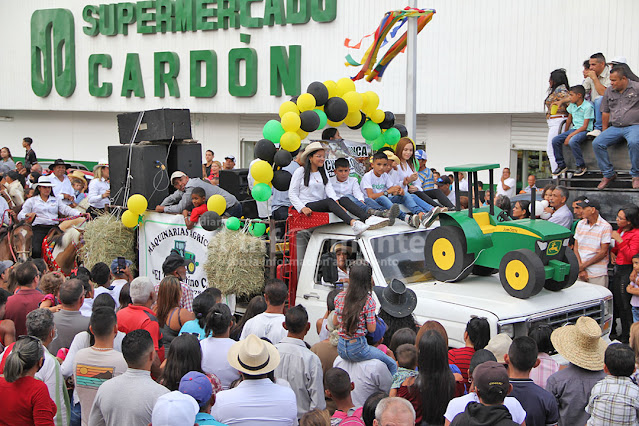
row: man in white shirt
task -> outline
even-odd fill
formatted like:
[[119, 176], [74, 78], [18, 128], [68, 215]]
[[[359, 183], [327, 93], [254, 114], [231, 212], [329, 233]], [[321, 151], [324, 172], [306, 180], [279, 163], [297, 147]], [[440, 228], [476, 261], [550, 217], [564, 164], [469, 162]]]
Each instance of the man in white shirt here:
[[283, 325], [286, 317], [283, 315], [285, 302], [288, 295], [288, 289], [286, 285], [283, 281], [276, 279], [272, 279], [266, 282], [264, 297], [267, 304], [266, 311], [248, 320], [245, 324], [239, 340], [243, 340], [250, 335], [253, 334], [260, 338], [267, 337], [271, 343], [277, 344], [288, 334]]
[[392, 382], [392, 376], [387, 366], [381, 360], [373, 359], [356, 362], [347, 361], [338, 356], [333, 363], [333, 367], [340, 368], [348, 373], [354, 386], [351, 396], [354, 407], [363, 406], [369, 396], [377, 392], [389, 393]]
[[502, 172], [501, 178], [497, 185], [497, 195], [504, 195], [512, 199], [516, 193], [516, 180], [511, 177], [510, 168], [505, 167]]
[[326, 406], [324, 393], [322, 364], [319, 357], [308, 348], [303, 340], [310, 328], [307, 311], [302, 305], [289, 308], [286, 313], [284, 327], [289, 333], [276, 346], [281, 358], [280, 364], [275, 370], [275, 377], [287, 381], [296, 395], [298, 420], [307, 412], [316, 409], [323, 410]]
[[583, 219], [579, 221], [575, 230], [575, 241], [573, 249], [579, 262], [579, 279], [606, 287], [608, 287], [608, 271], [609, 249], [611, 240], [612, 226], [601, 217], [599, 213], [600, 207], [598, 201], [584, 197], [584, 199], [573, 204], [575, 211], [580, 211]]
[[603, 124], [602, 120], [601, 105], [606, 88], [610, 86], [610, 70], [606, 62], [605, 56], [599, 52], [590, 56], [589, 61], [589, 69], [583, 71], [584, 79], [582, 84], [585, 88], [586, 92], [590, 94], [590, 100], [593, 104], [595, 111], [594, 129], [588, 133], [588, 136], [598, 136], [602, 131]]
[[[99, 295], [103, 293], [108, 293], [114, 301], [117, 309], [120, 307], [119, 299], [120, 293], [123, 286], [127, 281], [122, 279], [123, 283], [114, 284], [111, 279], [111, 268], [102, 262], [97, 262], [91, 270], [91, 276], [92, 280], [97, 286], [94, 291], [94, 299]], [[115, 261], [117, 269], [117, 258]], [[124, 262], [130, 262], [129, 260]]]
[[53, 187], [53, 195], [65, 205], [69, 205], [74, 202], [74, 190], [70, 181], [66, 173], [66, 169], [70, 166], [61, 159], [56, 159], [48, 168], [53, 172], [50, 180]]
[[572, 213], [566, 204], [569, 194], [568, 190], [564, 187], [558, 186], [551, 194], [550, 206], [554, 208], [555, 210], [551, 217], [550, 216], [549, 221], [563, 226], [569, 229], [572, 229], [573, 217]]

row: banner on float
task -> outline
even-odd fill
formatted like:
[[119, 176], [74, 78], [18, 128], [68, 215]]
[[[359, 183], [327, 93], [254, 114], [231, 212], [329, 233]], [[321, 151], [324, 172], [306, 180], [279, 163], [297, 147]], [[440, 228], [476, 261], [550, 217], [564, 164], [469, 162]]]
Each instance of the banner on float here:
[[334, 169], [334, 164], [336, 159], [341, 158], [347, 158], [351, 167], [350, 176], [357, 178], [359, 182], [363, 176], [368, 170], [365, 163], [367, 162], [372, 152], [370, 145], [363, 143], [346, 140], [313, 140], [310, 142], [321, 142], [325, 148], [326, 156], [324, 167], [329, 177], [335, 176]]
[[162, 264], [172, 250], [177, 250], [187, 261], [186, 272], [186, 281], [193, 291], [195, 297], [208, 287], [208, 282], [204, 268], [207, 257], [208, 242], [212, 239], [217, 231], [206, 231], [198, 224], [191, 229], [187, 229], [182, 215], [178, 215], [152, 212], [147, 212], [144, 216], [139, 231], [139, 252], [140, 274], [148, 277], [156, 284], [160, 282], [163, 277]]

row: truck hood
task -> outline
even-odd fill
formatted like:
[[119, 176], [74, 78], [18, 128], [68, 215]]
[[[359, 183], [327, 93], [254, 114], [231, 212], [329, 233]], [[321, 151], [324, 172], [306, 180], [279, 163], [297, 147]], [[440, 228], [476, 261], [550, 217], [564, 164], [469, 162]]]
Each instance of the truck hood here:
[[576, 306], [591, 303], [597, 303], [603, 298], [612, 296], [609, 290], [600, 286], [579, 281], [569, 288], [558, 292], [554, 292], [544, 289], [538, 294], [528, 299], [520, 299], [512, 297], [505, 292], [497, 275], [487, 277], [472, 276], [460, 282], [454, 283], [446, 283], [435, 281], [416, 283], [408, 285], [416, 294], [418, 299], [436, 300], [447, 303], [490, 312], [501, 321], [534, 315], [536, 316], [559, 309], [563, 310], [572, 305]]

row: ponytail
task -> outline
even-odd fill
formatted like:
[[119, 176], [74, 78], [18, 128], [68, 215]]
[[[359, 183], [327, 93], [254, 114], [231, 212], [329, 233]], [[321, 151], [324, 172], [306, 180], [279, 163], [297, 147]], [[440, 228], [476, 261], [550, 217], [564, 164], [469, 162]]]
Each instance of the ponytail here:
[[232, 315], [229, 307], [225, 304], [221, 303], [217, 303], [210, 310], [206, 318], [206, 326], [205, 331], [206, 335], [212, 334], [214, 336], [222, 335], [228, 330], [232, 322]]
[[4, 370], [4, 377], [7, 382], [12, 383], [24, 376], [25, 372], [37, 365], [44, 355], [44, 350], [41, 341], [35, 337], [21, 338], [16, 342], [11, 352], [7, 357]]

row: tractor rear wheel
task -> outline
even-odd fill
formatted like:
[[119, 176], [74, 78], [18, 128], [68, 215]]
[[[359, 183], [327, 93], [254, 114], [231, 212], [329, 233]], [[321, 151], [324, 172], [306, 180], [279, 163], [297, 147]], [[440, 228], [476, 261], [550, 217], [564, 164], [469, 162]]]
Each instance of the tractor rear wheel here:
[[578, 278], [579, 270], [579, 265], [578, 260], [576, 256], [572, 250], [565, 248], [564, 259], [561, 261], [568, 263], [570, 266], [570, 271], [565, 277], [563, 281], [557, 281], [550, 279], [546, 281], [544, 287], [551, 291], [559, 291], [565, 288], [572, 286]]
[[522, 299], [526, 299], [537, 294], [544, 288], [545, 278], [545, 273], [544, 266], [540, 258], [533, 252], [527, 249], [520, 249], [506, 253], [501, 261], [499, 270], [500, 280], [505, 291], [511, 296]]
[[467, 277], [471, 272], [472, 268], [470, 266], [474, 259], [474, 255], [466, 252], [467, 248], [465, 235], [461, 229], [455, 226], [441, 226], [430, 231], [427, 236], [424, 249], [426, 266], [437, 280], [452, 282], [460, 281]]

